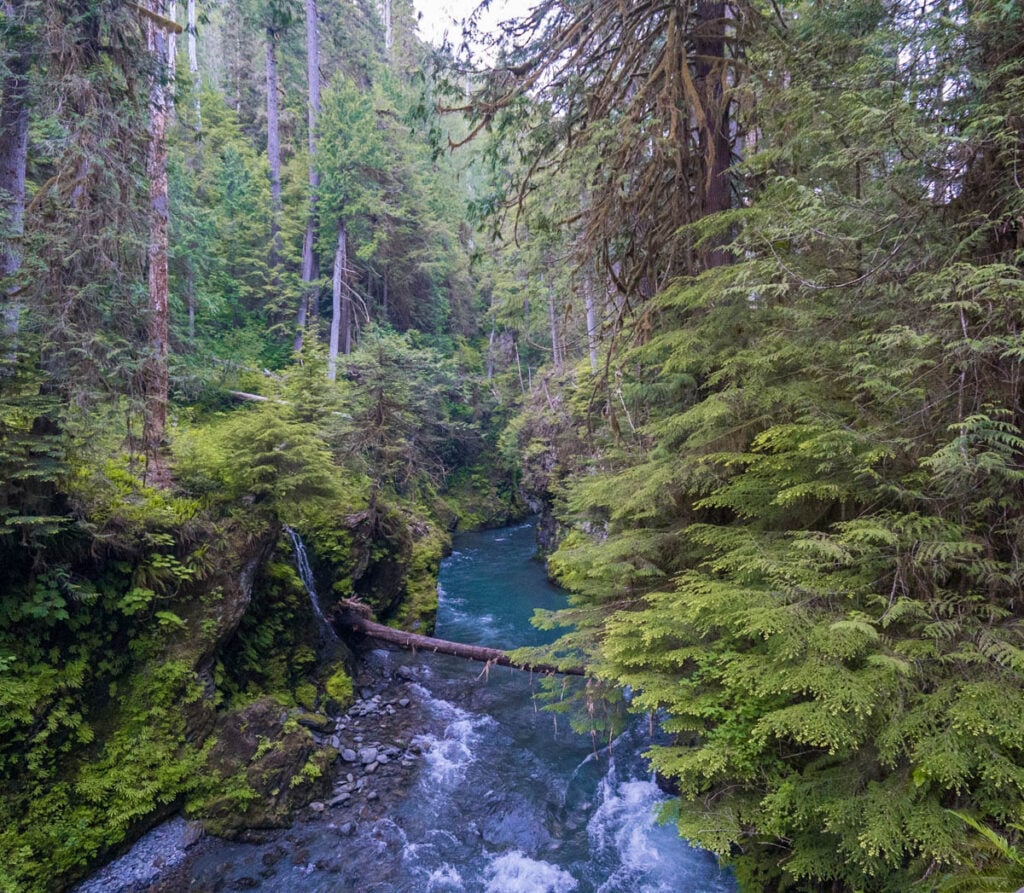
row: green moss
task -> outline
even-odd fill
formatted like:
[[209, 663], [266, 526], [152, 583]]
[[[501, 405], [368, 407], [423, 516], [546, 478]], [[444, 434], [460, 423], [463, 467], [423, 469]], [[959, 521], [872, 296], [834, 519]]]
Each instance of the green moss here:
[[298, 772], [293, 776], [289, 782], [289, 787], [295, 788], [303, 784], [314, 782], [322, 777], [325, 769], [323, 757], [320, 753], [313, 753], [310, 757]]
[[202, 820], [210, 832], [225, 836], [234, 836], [255, 828], [279, 828], [289, 825], [292, 813], [315, 797], [324, 795], [330, 782], [326, 769], [338, 754], [333, 749], [316, 747], [308, 728], [325, 731], [333, 725], [328, 718], [315, 714], [299, 714], [285, 718], [273, 698], [263, 697], [222, 717], [218, 728], [218, 742], [211, 750], [206, 770], [216, 780], [201, 796], [193, 797], [188, 804], [190, 814]]
[[354, 699], [353, 681], [344, 669], [338, 669], [325, 680], [324, 686], [327, 697], [336, 703], [340, 709], [345, 709], [353, 703]]
[[310, 711], [316, 710], [317, 702], [317, 691], [316, 686], [309, 682], [305, 682], [296, 686], [294, 690], [294, 695], [296, 703], [301, 706]]
[[435, 622], [438, 603], [437, 586], [437, 576], [441, 560], [450, 547], [450, 538], [447, 532], [434, 525], [423, 524], [421, 528], [423, 532], [412, 544], [412, 556], [405, 579], [405, 597], [392, 620], [394, 625], [407, 629], [431, 632]]
[[[274, 693], [290, 704], [297, 703], [311, 710], [315, 708], [315, 691], [311, 694], [308, 688], [308, 678], [316, 663], [316, 628], [310, 620], [308, 597], [291, 562], [281, 553], [276, 552], [256, 579], [251, 601], [230, 644], [220, 655], [222, 673], [218, 681], [228, 704], [239, 705], [267, 693]], [[279, 542], [278, 547], [283, 550], [285, 543]]]
[[328, 717], [315, 713], [310, 712], [298, 714], [295, 718], [296, 723], [300, 726], [321, 733], [325, 733], [333, 729], [333, 722]]

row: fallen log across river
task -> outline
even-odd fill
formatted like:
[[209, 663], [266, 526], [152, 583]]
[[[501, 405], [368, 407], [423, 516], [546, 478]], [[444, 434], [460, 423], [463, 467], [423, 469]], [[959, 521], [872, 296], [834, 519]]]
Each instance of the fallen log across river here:
[[562, 667], [551, 664], [514, 661], [508, 652], [498, 649], [455, 642], [403, 631], [372, 621], [368, 606], [344, 598], [339, 603], [340, 608], [335, 617], [335, 625], [339, 632], [354, 633], [381, 640], [408, 650], [447, 654], [487, 664], [504, 666], [538, 673], [583, 676], [587, 675], [585, 668], [576, 666]]

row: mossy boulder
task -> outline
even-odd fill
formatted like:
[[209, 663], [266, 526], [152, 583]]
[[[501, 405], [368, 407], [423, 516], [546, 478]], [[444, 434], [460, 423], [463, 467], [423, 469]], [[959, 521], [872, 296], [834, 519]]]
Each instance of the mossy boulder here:
[[338, 754], [331, 748], [317, 748], [309, 731], [289, 717], [286, 709], [270, 698], [262, 698], [222, 718], [218, 725], [215, 742], [208, 759], [208, 770], [221, 779], [216, 794], [204, 801], [189, 804], [190, 811], [211, 833], [231, 838], [245, 837], [248, 832], [287, 827], [292, 813], [313, 800], [326, 795], [330, 785], [329, 767]]
[[325, 734], [330, 732], [334, 727], [333, 721], [328, 717], [324, 715], [310, 712], [298, 712], [290, 717], [299, 725], [303, 727], [319, 734]]

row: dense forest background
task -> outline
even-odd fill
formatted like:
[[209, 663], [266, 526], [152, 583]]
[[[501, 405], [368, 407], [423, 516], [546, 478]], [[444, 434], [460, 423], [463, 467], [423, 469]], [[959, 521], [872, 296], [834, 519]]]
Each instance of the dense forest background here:
[[[537, 620], [567, 630], [546, 659], [588, 665], [591, 681], [560, 708], [594, 736], [615, 733], [623, 684], [673, 738], [649, 759], [678, 795], [670, 815], [682, 834], [733, 864], [742, 890], [818, 891], [1008, 890], [1024, 884], [1024, 633], [1020, 622], [1024, 506], [1024, 10], [1018, 0], [850, 0], [846, 2], [545, 0], [491, 36], [466, 23], [464, 46], [424, 46], [408, 2], [241, 0], [144, 5], [114, 0], [4, 0], [0, 101], [0, 679], [0, 888], [60, 889], [159, 817], [182, 808], [219, 833], [278, 820], [314, 792], [325, 767], [297, 718], [351, 697], [343, 646], [325, 648], [294, 570], [286, 524], [308, 539], [324, 592], [363, 599], [388, 623], [430, 629], [436, 567], [453, 526], [496, 523], [539, 509], [552, 573], [572, 592], [570, 609]], [[247, 750], [243, 732], [268, 702], [292, 711]], [[275, 753], [289, 767], [272, 794], [256, 782]]]

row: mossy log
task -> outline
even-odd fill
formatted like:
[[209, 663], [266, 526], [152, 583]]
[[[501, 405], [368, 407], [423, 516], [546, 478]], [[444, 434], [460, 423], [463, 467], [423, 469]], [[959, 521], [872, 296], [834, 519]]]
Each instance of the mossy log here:
[[339, 631], [359, 634], [393, 644], [408, 650], [447, 654], [479, 662], [541, 673], [583, 676], [588, 674], [583, 667], [563, 667], [542, 663], [526, 663], [513, 660], [507, 652], [498, 649], [455, 642], [398, 630], [372, 621], [367, 606], [348, 600], [341, 600], [335, 623]]

